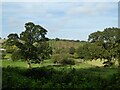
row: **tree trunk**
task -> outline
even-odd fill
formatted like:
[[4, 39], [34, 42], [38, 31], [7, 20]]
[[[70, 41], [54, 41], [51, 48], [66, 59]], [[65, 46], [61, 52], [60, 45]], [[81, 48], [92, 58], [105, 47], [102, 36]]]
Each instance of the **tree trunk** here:
[[120, 67], [120, 56], [118, 59], [118, 67]]
[[30, 63], [28, 63], [28, 68], [32, 68], [32, 67]]
[[27, 60], [28, 68], [32, 68], [32, 66], [29, 60]]

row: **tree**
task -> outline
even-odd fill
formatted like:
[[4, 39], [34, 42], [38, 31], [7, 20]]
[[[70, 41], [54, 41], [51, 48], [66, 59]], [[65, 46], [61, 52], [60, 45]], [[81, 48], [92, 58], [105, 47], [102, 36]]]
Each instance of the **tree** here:
[[94, 43], [99, 46], [101, 46], [104, 51], [101, 56], [103, 56], [100, 58], [108, 59], [109, 63], [110, 62], [113, 60], [118, 59], [119, 65], [120, 67], [120, 57], [119, 59], [120, 55], [120, 50], [119, 52], [120, 48], [119, 49], [120, 45], [120, 42], [119, 44], [120, 38], [119, 34], [120, 36], [120, 29], [118, 28], [113, 28], [115, 27], [111, 28], [107, 28], [103, 30], [105, 31], [98, 31], [93, 33], [89, 35], [89, 37], [88, 41], [92, 43]]
[[85, 45], [81, 46], [78, 48], [77, 47], [77, 52], [76, 53], [78, 54], [79, 58], [86, 60], [94, 60], [92, 59], [98, 60], [96, 59], [103, 57], [101, 56], [104, 51], [103, 50], [101, 46], [98, 46], [94, 43], [86, 43]]
[[75, 52], [75, 48], [74, 47], [70, 47], [69, 50], [69, 54], [72, 54], [72, 56]]
[[74, 59], [69, 57], [71, 56], [70, 55], [65, 53], [61, 53], [59, 54], [54, 54], [52, 58], [54, 63], [60, 64], [63, 65], [74, 65], [75, 63]]
[[[52, 53], [48, 52], [47, 51], [46, 49], [52, 49], [48, 47], [50, 46], [49, 45], [43, 49], [45, 49], [46, 50], [39, 50], [44, 47], [42, 46], [47, 45], [43, 42], [45, 42], [49, 39], [44, 36], [47, 34], [47, 30], [42, 27], [39, 25], [35, 25], [34, 23], [30, 22], [29, 22], [25, 24], [25, 31], [23, 31], [20, 35], [19, 37], [17, 34], [9, 34], [8, 37], [7, 43], [10, 44], [11, 42], [11, 45], [16, 45], [18, 47], [17, 51], [13, 52], [12, 57], [12, 58], [16, 59], [15, 58], [25, 59], [27, 62], [30, 69], [31, 65], [31, 62], [38, 63], [40, 63], [41, 62], [43, 58], [41, 57], [43, 57], [42, 54], [45, 55], [43, 54], [47, 55]], [[38, 46], [35, 46], [35, 44], [36, 42]], [[41, 46], [41, 43], [43, 43], [45, 44]]]
[[55, 41], [59, 41], [60, 39], [59, 38], [55, 38]]

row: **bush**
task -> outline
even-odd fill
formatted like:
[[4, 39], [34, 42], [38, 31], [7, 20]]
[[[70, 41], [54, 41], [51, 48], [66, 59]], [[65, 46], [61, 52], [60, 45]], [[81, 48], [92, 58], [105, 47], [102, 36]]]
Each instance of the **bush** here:
[[6, 53], [5, 51], [2, 51], [2, 57], [0, 58], [5, 59]]
[[52, 59], [53, 59], [53, 62], [56, 63], [64, 65], [74, 65], [75, 63], [75, 62], [71, 57], [70, 59], [70, 55], [65, 53], [60, 53], [62, 54], [55, 54]]
[[75, 52], [75, 48], [74, 47], [70, 47], [69, 50], [69, 54], [72, 54], [72, 56]]
[[52, 57], [53, 63], [58, 63], [58, 60], [60, 60], [60, 58], [59, 54], [54, 54]]
[[71, 58], [67, 58], [69, 59], [62, 59], [60, 62], [60, 64], [67, 65], [75, 65], [75, 61]]

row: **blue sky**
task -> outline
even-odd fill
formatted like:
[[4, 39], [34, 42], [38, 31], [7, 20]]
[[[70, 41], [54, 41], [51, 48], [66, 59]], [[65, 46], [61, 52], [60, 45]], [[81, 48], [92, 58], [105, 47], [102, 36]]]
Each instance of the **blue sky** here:
[[48, 32], [47, 37], [52, 38], [57, 38], [55, 37], [66, 39], [83, 40], [87, 40], [90, 33], [100, 30], [101, 31], [105, 29], [103, 28], [114, 27], [118, 27], [118, 3], [116, 2], [3, 2], [2, 5], [2, 37], [6, 37], [8, 34], [13, 33], [19, 33], [25, 30], [24, 28], [24, 24], [28, 22], [33, 22], [42, 26], [48, 30]]

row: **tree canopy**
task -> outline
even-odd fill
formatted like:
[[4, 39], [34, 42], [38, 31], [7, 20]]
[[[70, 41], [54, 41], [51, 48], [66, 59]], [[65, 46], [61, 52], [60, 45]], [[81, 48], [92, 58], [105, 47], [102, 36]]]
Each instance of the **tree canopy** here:
[[[115, 27], [111, 28], [107, 28], [103, 30], [105, 31], [98, 31], [93, 33], [89, 35], [89, 37], [88, 41], [92, 43], [94, 43], [99, 46], [101, 46], [104, 52], [103, 52], [101, 56], [103, 56], [101, 58], [109, 59], [107, 60], [110, 61], [113, 59], [118, 59], [119, 64], [120, 66], [120, 29], [118, 28], [113, 28]], [[99, 50], [100, 52], [102, 51], [100, 50]], [[95, 53], [97, 53], [96, 51]]]
[[102, 31], [98, 31], [90, 34], [88, 40], [88, 41], [85, 45], [81, 46], [77, 49], [77, 53], [79, 57], [80, 58], [86, 60], [100, 59], [99, 58], [102, 60], [103, 59], [109, 60], [103, 63], [104, 64], [108, 64], [108, 63], [112, 65], [111, 62], [115, 62], [113, 61], [118, 60], [119, 64], [120, 67], [120, 29], [118, 28], [114, 28], [114, 27], [112, 28], [107, 28]]
[[35, 25], [34, 23], [30, 22], [29, 22], [25, 24], [25, 31], [24, 31], [19, 35], [15, 33], [15, 34], [12, 33], [8, 35], [8, 40], [6, 41], [7, 43], [8, 44], [12, 46], [12, 45], [16, 45], [18, 49], [13, 52], [12, 54], [12, 58], [15, 59], [23, 59], [27, 61], [30, 66], [30, 64], [31, 62], [38, 63], [47, 57], [51, 54], [52, 54], [52, 50], [46, 42], [49, 39], [44, 36], [47, 34], [47, 30], [43, 28], [43, 27], [39, 25]]

